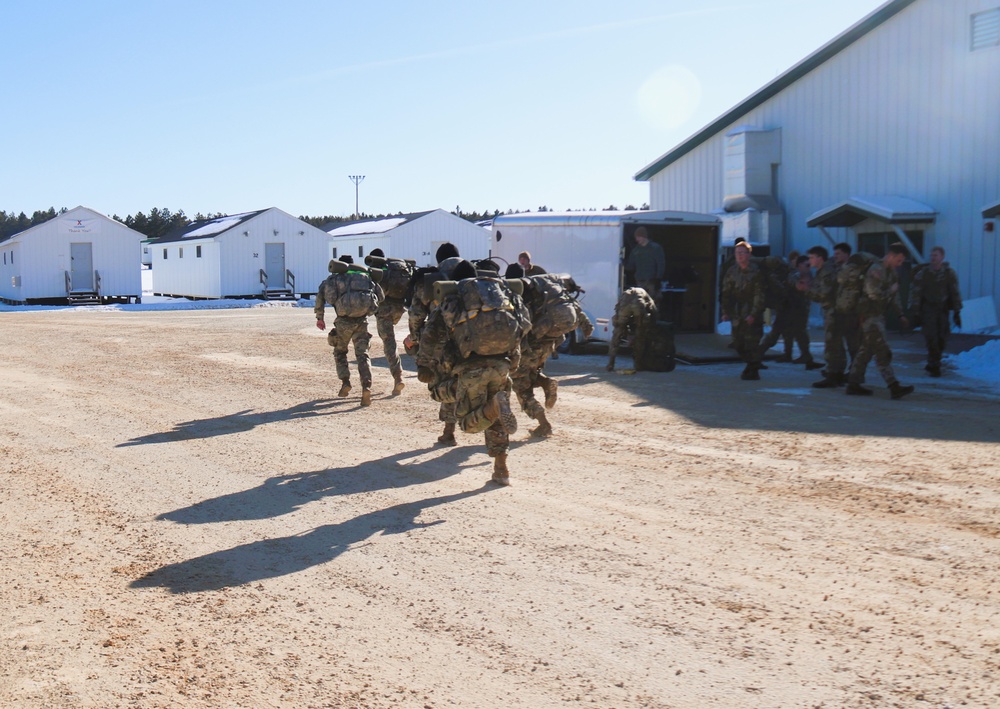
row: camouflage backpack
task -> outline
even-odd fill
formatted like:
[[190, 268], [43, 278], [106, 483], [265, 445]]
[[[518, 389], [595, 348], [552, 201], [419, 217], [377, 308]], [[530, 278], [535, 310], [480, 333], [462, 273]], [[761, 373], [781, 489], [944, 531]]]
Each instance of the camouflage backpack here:
[[338, 317], [362, 318], [374, 313], [377, 308], [379, 300], [372, 277], [366, 272], [353, 266], [344, 273], [335, 274], [329, 278], [333, 283], [333, 288], [328, 290], [328, 298], [333, 299], [330, 303], [335, 309]]
[[505, 355], [515, 350], [523, 337], [531, 328], [530, 317], [522, 299], [513, 289], [520, 281], [485, 277], [465, 279], [457, 282], [437, 282], [435, 287], [442, 296], [441, 312], [449, 331], [463, 358], [473, 355], [488, 356]]
[[788, 296], [788, 278], [792, 269], [785, 259], [777, 256], [768, 256], [760, 259], [758, 263], [764, 278], [764, 289], [765, 307], [774, 309], [782, 306]]
[[850, 256], [848, 260], [837, 273], [837, 288], [835, 306], [835, 311], [840, 314], [857, 314], [861, 302], [865, 278], [869, 267], [879, 259], [872, 254], [865, 252], [856, 252]]
[[379, 283], [383, 290], [385, 297], [389, 299], [401, 300], [405, 298], [412, 277], [415, 271], [415, 262], [394, 258], [382, 258], [369, 256], [365, 258], [365, 263], [369, 266], [383, 269], [384, 273], [383, 278]]
[[576, 329], [579, 309], [570, 296], [568, 287], [575, 290], [575, 284], [569, 276], [558, 274], [543, 274], [530, 277], [528, 280], [534, 295], [532, 302], [532, 336], [537, 339], [560, 337]]

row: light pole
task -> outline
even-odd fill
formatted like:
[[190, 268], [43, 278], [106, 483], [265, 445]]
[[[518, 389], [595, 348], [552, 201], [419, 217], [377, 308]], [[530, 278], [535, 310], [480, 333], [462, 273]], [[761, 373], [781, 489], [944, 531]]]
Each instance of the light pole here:
[[355, 184], [356, 192], [356, 201], [355, 218], [359, 220], [360, 216], [358, 206], [358, 189], [361, 182], [365, 179], [365, 175], [352, 175], [348, 178]]

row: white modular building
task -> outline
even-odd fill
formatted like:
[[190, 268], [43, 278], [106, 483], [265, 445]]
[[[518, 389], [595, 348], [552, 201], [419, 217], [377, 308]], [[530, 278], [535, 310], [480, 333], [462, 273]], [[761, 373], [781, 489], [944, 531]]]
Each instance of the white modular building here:
[[113, 302], [139, 302], [141, 298], [140, 245], [145, 236], [121, 223], [87, 207], [79, 206], [0, 242], [0, 300], [12, 304], [97, 304]]
[[242, 298], [287, 299], [315, 295], [319, 285], [328, 276], [327, 233], [277, 208], [262, 210], [196, 221], [148, 243], [151, 269], [151, 285], [154, 295], [200, 299]]
[[1000, 243], [987, 214], [1000, 195], [1000, 0], [891, 0], [637, 173], [634, 179], [649, 182], [651, 209], [715, 213], [722, 219], [723, 242], [730, 243], [739, 236], [770, 245], [773, 254], [842, 242], [878, 254], [898, 240], [908, 245], [913, 263], [926, 261], [933, 246], [941, 246], [958, 274], [964, 299], [987, 298], [994, 315], [1000, 296]]
[[329, 236], [327, 258], [336, 258], [349, 254], [357, 264], [374, 249], [379, 247], [387, 257], [415, 260], [417, 266], [436, 266], [435, 253], [443, 243], [449, 242], [455, 245], [464, 259], [483, 259], [489, 255], [491, 231], [441, 209], [430, 211], [358, 221], [345, 224], [333, 223], [324, 227]]

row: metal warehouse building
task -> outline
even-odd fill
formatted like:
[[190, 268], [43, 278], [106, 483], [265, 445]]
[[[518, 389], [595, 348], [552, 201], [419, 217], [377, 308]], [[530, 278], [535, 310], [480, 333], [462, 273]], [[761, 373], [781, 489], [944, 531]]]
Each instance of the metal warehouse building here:
[[891, 0], [635, 175], [635, 179], [649, 182], [651, 209], [716, 213], [723, 219], [723, 244], [743, 235], [753, 242], [768, 243], [776, 254], [844, 241], [878, 254], [893, 240], [909, 244], [914, 262], [924, 262], [935, 244], [945, 248], [966, 299], [984, 298], [994, 324], [1000, 293], [1000, 249], [996, 224], [1000, 180], [1000, 0]]

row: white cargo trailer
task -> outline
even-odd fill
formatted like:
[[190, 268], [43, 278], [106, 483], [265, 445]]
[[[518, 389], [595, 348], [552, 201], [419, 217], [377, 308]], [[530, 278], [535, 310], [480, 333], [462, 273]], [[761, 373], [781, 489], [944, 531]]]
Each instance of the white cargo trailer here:
[[720, 247], [720, 220], [713, 215], [672, 211], [637, 211], [610, 212], [540, 212], [496, 216], [492, 226], [491, 257], [506, 264], [516, 263], [519, 252], [530, 251], [533, 262], [551, 273], [569, 273], [585, 292], [579, 301], [595, 326], [592, 340], [609, 341], [611, 337], [611, 318], [620, 292], [634, 284], [622, 265], [635, 245], [634, 232], [640, 226], [646, 226], [650, 239], [663, 247], [666, 265], [661, 297], [661, 319], [673, 322], [676, 332], [714, 332], [717, 320], [718, 278]]

